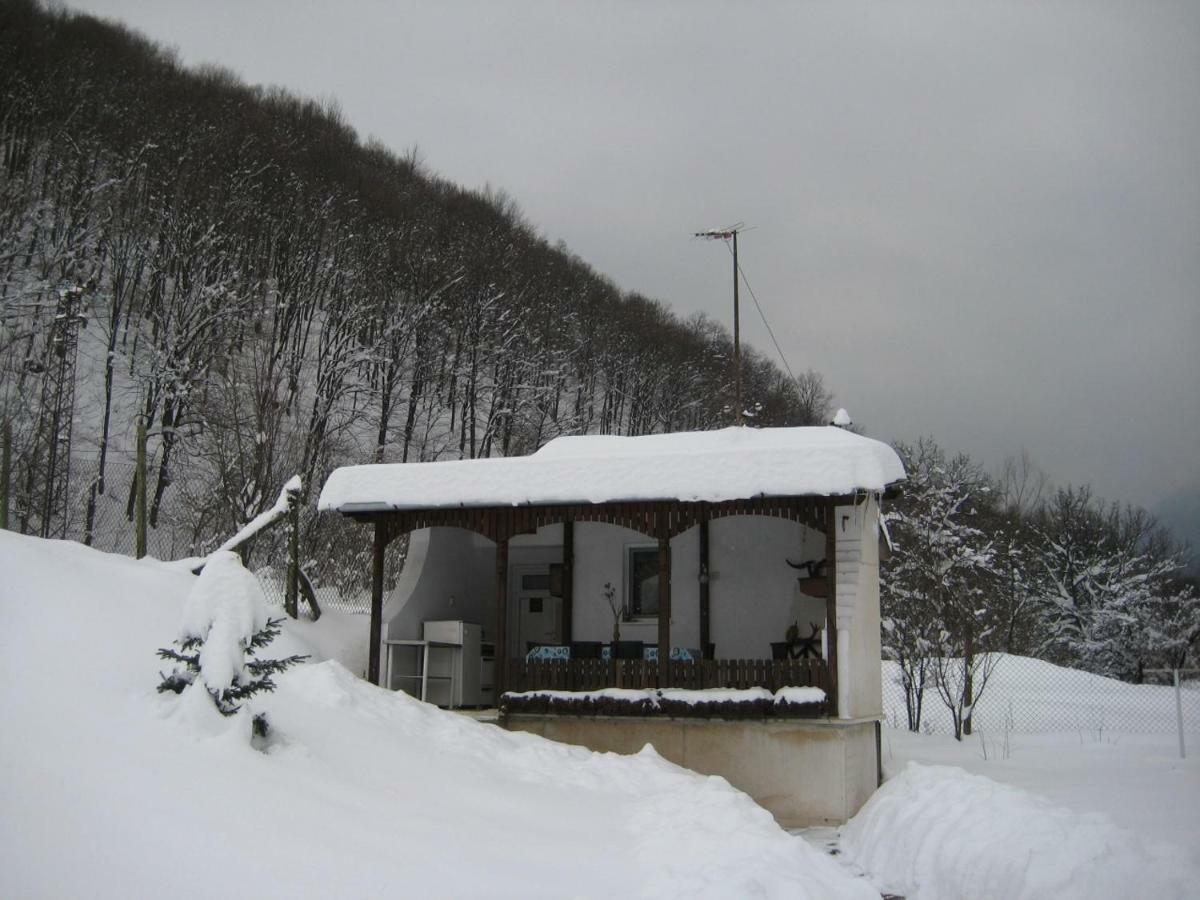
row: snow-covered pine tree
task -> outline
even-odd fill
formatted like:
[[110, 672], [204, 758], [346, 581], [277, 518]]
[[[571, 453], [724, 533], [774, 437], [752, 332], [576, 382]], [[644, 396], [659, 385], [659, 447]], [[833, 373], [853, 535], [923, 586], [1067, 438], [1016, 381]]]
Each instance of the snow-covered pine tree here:
[[884, 654], [898, 663], [908, 706], [909, 729], [919, 730], [924, 687], [931, 684], [952, 715], [956, 737], [971, 733], [972, 708], [985, 687], [996, 657], [987, 653], [996, 624], [986, 601], [986, 589], [995, 576], [996, 544], [981, 526], [985, 509], [991, 502], [990, 488], [980, 468], [963, 454], [949, 459], [932, 439], [923, 439], [914, 447], [896, 445], [908, 472], [903, 495], [884, 517], [896, 547], [881, 579]]
[[[237, 554], [231, 551], [218, 551], [209, 558], [190, 593], [185, 607], [182, 628], [173, 648], [160, 648], [157, 656], [176, 664], [170, 672], [161, 675], [158, 691], [180, 694], [189, 689], [204, 689], [223, 716], [236, 715], [248, 699], [258, 693], [274, 690], [273, 676], [306, 659], [305, 655], [294, 655], [280, 659], [258, 659], [256, 653], [267, 646], [280, 632], [281, 621], [267, 618], [261, 587], [252, 574], [243, 567]], [[265, 737], [269, 727], [265, 712], [253, 715], [254, 734]]]

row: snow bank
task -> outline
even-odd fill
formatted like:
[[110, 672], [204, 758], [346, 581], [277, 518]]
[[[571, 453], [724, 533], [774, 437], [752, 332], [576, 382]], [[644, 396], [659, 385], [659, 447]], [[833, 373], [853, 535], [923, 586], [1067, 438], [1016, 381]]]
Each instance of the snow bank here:
[[842, 848], [849, 859], [866, 870], [883, 890], [923, 900], [958, 900], [965, 897], [1027, 898], [1181, 898], [1193, 895], [1200, 876], [1177, 848], [1145, 841], [1135, 833], [1115, 827], [1104, 815], [1075, 813], [1055, 806], [1037, 796], [952, 767], [909, 765], [886, 782], [842, 832]]
[[[229, 736], [186, 727], [172, 714], [181, 698], [155, 694], [160, 664], [153, 652], [175, 633], [195, 577], [156, 563], [109, 556], [80, 546], [0, 534], [0, 719], [6, 726], [0, 749], [0, 897], [368, 897], [501, 897], [878, 898], [877, 894], [802, 841], [781, 831], [769, 814], [723, 780], [682, 770], [647, 750], [634, 757], [600, 754], [485, 725], [365, 683], [336, 662], [301, 665], [277, 677], [278, 690], [262, 699], [274, 736], [265, 753]], [[272, 647], [285, 654], [310, 652], [289, 622]]]
[[752, 429], [735, 427], [721, 430], [626, 437], [603, 435], [559, 437], [528, 457], [343, 467], [333, 472], [324, 487], [318, 505], [321, 510], [376, 508], [404, 509], [667, 500], [715, 502], [761, 496], [836, 495], [862, 490], [877, 491], [905, 477], [901, 461], [889, 445], [832, 426]]
[[910, 760], [925, 765], [950, 765], [1031, 792], [1077, 812], [1103, 813], [1118, 826], [1149, 839], [1174, 845], [1189, 855], [1193, 866], [1200, 868], [1200, 818], [1194, 803], [1179, 803], [1179, 797], [1200, 797], [1200, 758], [1195, 754], [1180, 760], [1173, 735], [1115, 735], [1111, 733], [1004, 734], [979, 732], [961, 742], [950, 736], [921, 734], [885, 727], [882, 736], [885, 776], [901, 772]]

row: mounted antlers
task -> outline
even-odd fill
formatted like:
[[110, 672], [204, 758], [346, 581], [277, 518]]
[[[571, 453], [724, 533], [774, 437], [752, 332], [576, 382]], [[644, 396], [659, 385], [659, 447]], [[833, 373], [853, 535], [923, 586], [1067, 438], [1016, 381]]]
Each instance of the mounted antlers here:
[[796, 563], [784, 558], [787, 565], [798, 570], [805, 570], [808, 578], [825, 577], [828, 562], [824, 559], [817, 559]]

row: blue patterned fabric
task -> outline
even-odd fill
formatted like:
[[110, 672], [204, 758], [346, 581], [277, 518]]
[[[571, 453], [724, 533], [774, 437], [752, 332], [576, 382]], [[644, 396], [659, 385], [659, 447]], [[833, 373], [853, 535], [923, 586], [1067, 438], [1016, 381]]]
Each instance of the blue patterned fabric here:
[[[547, 660], [562, 661], [571, 659], [570, 645], [540, 645], [530, 650], [526, 656], [526, 660]], [[670, 653], [670, 659], [674, 661], [699, 661], [701, 656], [700, 650], [695, 648], [672, 647]], [[643, 648], [643, 660], [651, 662], [658, 662], [658, 646], [650, 645]], [[601, 647], [601, 658], [606, 661], [611, 659], [611, 647], [608, 643]]]
[[570, 660], [570, 647], [567, 645], [540, 645], [529, 651], [526, 656], [526, 660]]

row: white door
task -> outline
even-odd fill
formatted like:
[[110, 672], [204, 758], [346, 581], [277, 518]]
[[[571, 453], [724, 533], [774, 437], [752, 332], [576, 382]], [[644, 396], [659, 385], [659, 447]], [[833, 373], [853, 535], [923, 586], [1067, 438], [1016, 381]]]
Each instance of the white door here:
[[514, 597], [518, 612], [517, 645], [515, 652], [523, 657], [531, 644], [562, 644], [562, 628], [561, 599], [553, 597], [549, 594], [550, 580], [548, 565], [535, 566], [520, 566], [515, 570], [516, 582]]

